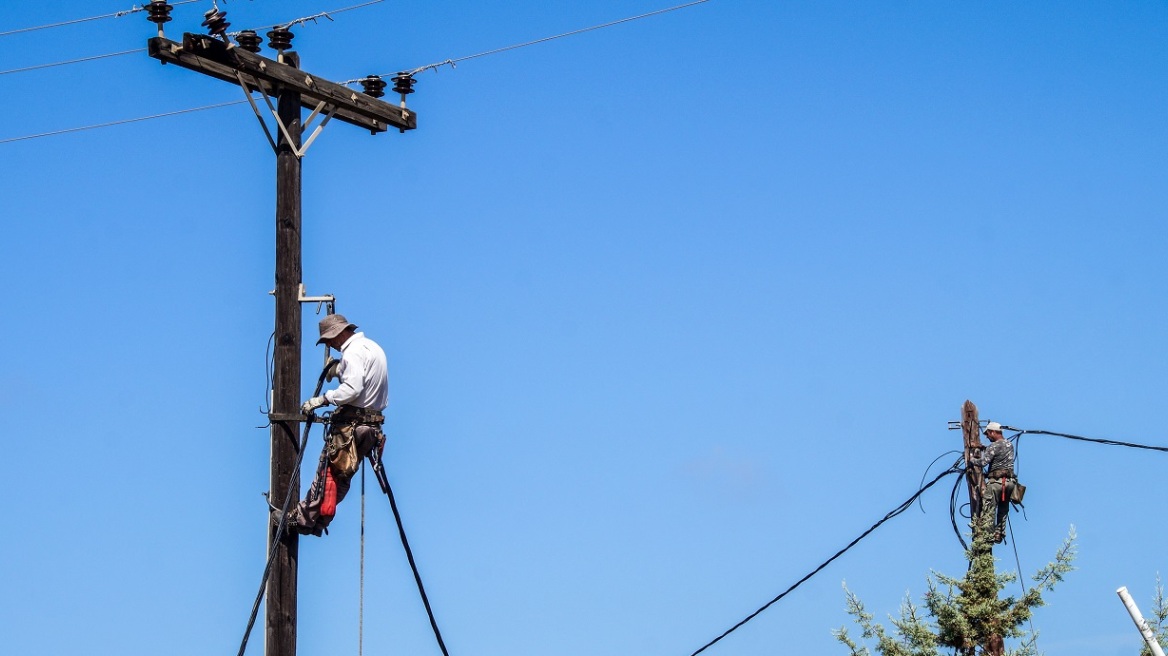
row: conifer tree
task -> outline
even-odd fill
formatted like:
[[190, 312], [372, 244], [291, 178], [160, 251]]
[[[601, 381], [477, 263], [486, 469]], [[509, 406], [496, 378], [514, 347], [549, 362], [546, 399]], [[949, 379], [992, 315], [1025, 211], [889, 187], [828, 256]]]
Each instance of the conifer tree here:
[[[1168, 602], [1165, 598], [1162, 581], [1158, 573], [1156, 579], [1155, 596], [1153, 602], [1151, 617], [1145, 618], [1157, 641], [1162, 645], [1168, 643]], [[1140, 650], [1140, 656], [1154, 656], [1151, 650], [1145, 642]]]
[[[845, 586], [847, 610], [861, 630], [861, 640], [875, 640], [875, 651], [882, 656], [940, 656], [943, 650], [963, 656], [1037, 656], [1036, 636], [1023, 626], [1028, 625], [1034, 608], [1044, 605], [1043, 593], [1054, 588], [1073, 567], [1075, 532], [1073, 526], [1052, 561], [1034, 575], [1033, 585], [1020, 596], [1001, 596], [1003, 589], [1018, 578], [1014, 573], [999, 574], [995, 570], [992, 533], [986, 519], [982, 517], [975, 528], [972, 544], [966, 553], [970, 566], [964, 576], [957, 578], [934, 572], [928, 578], [923, 610], [907, 596], [902, 603], [898, 618], [889, 617], [893, 629], [891, 633], [868, 613], [860, 599]], [[871, 656], [870, 648], [854, 641], [845, 626], [832, 632], [849, 651], [851, 656]], [[1017, 641], [1018, 647], [1009, 651], [1005, 648], [1005, 640]], [[1158, 597], [1157, 611], [1165, 610], [1161, 591]], [[1157, 626], [1162, 631], [1167, 623], [1167, 611]]]

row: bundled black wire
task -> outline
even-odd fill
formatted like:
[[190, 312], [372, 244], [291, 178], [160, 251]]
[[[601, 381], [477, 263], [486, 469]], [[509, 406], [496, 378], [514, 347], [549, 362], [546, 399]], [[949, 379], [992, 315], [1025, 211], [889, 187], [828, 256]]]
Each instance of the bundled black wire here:
[[964, 471], [960, 466], [963, 459], [959, 459], [952, 466], [921, 487], [911, 496], [901, 504], [887, 514], [852, 541], [791, 586], [736, 624], [691, 654], [691, 656], [696, 656], [748, 622], [817, 574], [831, 563], [853, 547], [886, 522], [904, 512], [928, 489], [947, 476]]
[[1105, 439], [1087, 437], [1075, 435], [1042, 430], [1021, 429], [1006, 427], [1007, 428], [1018, 431], [1018, 437], [1025, 434], [1045, 435], [1059, 437], [1074, 440], [1100, 444], [1114, 446], [1118, 446], [1164, 452], [1168, 452], [1168, 447], [1149, 445]]

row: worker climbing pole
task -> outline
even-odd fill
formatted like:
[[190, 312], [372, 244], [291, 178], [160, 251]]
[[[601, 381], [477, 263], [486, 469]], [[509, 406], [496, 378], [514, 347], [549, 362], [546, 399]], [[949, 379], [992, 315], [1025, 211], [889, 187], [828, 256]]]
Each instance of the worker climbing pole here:
[[[1013, 443], [1004, 437], [1003, 427], [999, 422], [991, 421], [985, 427], [984, 434], [991, 443], [985, 446], [980, 442], [981, 427], [976, 406], [968, 400], [962, 405], [962, 419], [959, 424], [963, 434], [965, 470], [968, 487], [971, 525], [976, 543], [981, 531], [991, 531], [986, 543], [1000, 543], [1004, 541], [1009, 512], [1012, 505], [1021, 505], [1026, 488], [1018, 483], [1015, 471], [1015, 448]], [[956, 429], [956, 424], [951, 421], [951, 427]]]
[[273, 508], [273, 524], [286, 524], [288, 530], [304, 535], [322, 536], [335, 515], [337, 506], [347, 494], [352, 479], [363, 459], [376, 450], [379, 456], [385, 445], [383, 412], [388, 402], [388, 382], [386, 356], [381, 347], [340, 314], [331, 314], [320, 320], [318, 345], [325, 344], [341, 353], [341, 359], [327, 361], [324, 374], [327, 380], [339, 379], [339, 386], [322, 394], [319, 390], [301, 406], [302, 413], [311, 419], [314, 410], [332, 405], [338, 408], [330, 414], [328, 430], [314, 480], [305, 499], [286, 513]]
[[[180, 43], [166, 38], [163, 26], [171, 21], [171, 5], [164, 0], [153, 0], [145, 6], [147, 19], [157, 27], [157, 36], [148, 40], [148, 54], [162, 63], [192, 70], [241, 88], [276, 156], [276, 192], [275, 339], [272, 388], [271, 433], [272, 457], [269, 499], [276, 500], [299, 497], [299, 468], [312, 419], [298, 412], [301, 362], [301, 302], [305, 302], [301, 260], [301, 160], [322, 129], [334, 118], [377, 134], [394, 127], [403, 132], [416, 128], [416, 117], [402, 102], [399, 107], [301, 70], [299, 54], [291, 50], [291, 22], [267, 32], [274, 60], [259, 54], [261, 40], [254, 30], [243, 30], [233, 43], [226, 14], [214, 3], [204, 15], [205, 34], [184, 33]], [[284, 532], [273, 526], [269, 533], [270, 551], [264, 577], [266, 588], [266, 655], [270, 656], [296, 656], [298, 531]], [[256, 93], [271, 111], [267, 119], [256, 104]], [[302, 133], [316, 119], [320, 120], [303, 142]], [[307, 121], [302, 120], [302, 107], [312, 111]], [[296, 436], [302, 422], [304, 427], [299, 443]], [[239, 653], [246, 649], [246, 634]], [[340, 481], [334, 480], [340, 497]]]

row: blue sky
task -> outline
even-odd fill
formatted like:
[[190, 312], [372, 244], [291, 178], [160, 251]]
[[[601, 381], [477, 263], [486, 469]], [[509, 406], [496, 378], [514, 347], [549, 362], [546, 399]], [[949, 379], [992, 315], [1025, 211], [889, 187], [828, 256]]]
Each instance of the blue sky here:
[[[389, 471], [432, 602], [452, 655], [687, 655], [785, 589], [914, 492], [930, 462], [961, 443], [945, 426], [971, 398], [986, 418], [1017, 426], [1164, 445], [1166, 272], [1168, 7], [1161, 3], [710, 2], [700, 6], [423, 73], [411, 98], [420, 129], [376, 136], [331, 123], [304, 160], [304, 281], [310, 294], [335, 293], [339, 309], [387, 349], [391, 373]], [[264, 359], [272, 324], [274, 160], [253, 115], [245, 105], [0, 146], [5, 297], [8, 523], [0, 542], [0, 651], [15, 654], [233, 654], [263, 568], [268, 460]], [[1125, 584], [1147, 612], [1168, 536], [1160, 501], [1164, 455], [1035, 436], [1023, 440], [1019, 476], [1029, 487], [1026, 515], [1011, 518], [1023, 573], [1043, 566], [1074, 524], [1081, 553], [1074, 571], [1035, 617], [1042, 651], [1067, 656], [1136, 654], [1139, 639], [1114, 591]], [[411, 68], [663, 8], [669, 3], [387, 2], [295, 30], [304, 69], [335, 81]], [[949, 524], [947, 482], [793, 593], [705, 654], [843, 653], [829, 632], [845, 623], [843, 580], [880, 616], [923, 592], [930, 569], [960, 574], [965, 562]], [[0, 139], [233, 101], [241, 91], [139, 54], [1, 77]], [[300, 654], [357, 652], [359, 495], [342, 504], [331, 536], [301, 544]], [[384, 498], [368, 495], [365, 642], [367, 653], [437, 654]], [[0, 70], [143, 47], [154, 28], [140, 14], [0, 38]], [[0, 31], [129, 9], [128, 3], [66, 1], [8, 6]], [[353, 4], [297, 0], [224, 3], [234, 28], [267, 25]], [[196, 30], [206, 3], [177, 7], [167, 35]], [[305, 349], [306, 395], [321, 351]], [[1000, 566], [1018, 568], [1008, 545]]]

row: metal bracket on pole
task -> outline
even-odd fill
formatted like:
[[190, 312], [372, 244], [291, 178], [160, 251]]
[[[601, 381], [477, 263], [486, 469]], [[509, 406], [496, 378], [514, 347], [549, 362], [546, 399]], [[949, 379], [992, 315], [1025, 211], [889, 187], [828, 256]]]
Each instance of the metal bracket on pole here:
[[[303, 303], [317, 303], [317, 313], [319, 314], [322, 305], [327, 305], [328, 314], [335, 314], [335, 296], [330, 294], [317, 296], [307, 296], [305, 287], [303, 283], [299, 283], [298, 290], [298, 302]], [[275, 296], [275, 290], [268, 291], [269, 296]]]
[[298, 293], [298, 301], [303, 304], [306, 303], [317, 303], [317, 314], [319, 314], [322, 305], [327, 305], [327, 314], [335, 314], [335, 296], [330, 294], [315, 296], [310, 296], [306, 295], [306, 290], [304, 284], [300, 282]]
[[[248, 102], [261, 126], [274, 152], [278, 151], [276, 141], [261, 114], [242, 75], [239, 71], [235, 71], [236, 76]], [[267, 94], [260, 86], [257, 80], [255, 85], [260, 91], [263, 96], [267, 99]]]
[[[962, 430], [962, 423], [959, 419], [958, 421], [948, 421], [948, 430]], [[988, 424], [988, 420], [979, 420], [979, 427], [983, 427]]]
[[[324, 305], [327, 315], [335, 314], [335, 296], [330, 294], [315, 296], [307, 296], [305, 287], [303, 283], [299, 283], [298, 288], [298, 302], [302, 304], [313, 303], [317, 305], [317, 314], [319, 314]], [[326, 364], [330, 355], [329, 347], [326, 344], [324, 355]], [[268, 295], [275, 296], [275, 290], [270, 290]]]
[[[322, 304], [326, 306], [326, 314], [329, 315], [335, 314], [335, 296], [330, 294], [318, 296], [308, 296], [303, 283], [299, 283], [298, 300], [301, 304], [308, 303], [317, 303], [317, 314], [320, 313]], [[325, 344], [324, 351], [324, 360], [326, 367], [331, 355], [329, 346]]]
[[[962, 430], [962, 421], [948, 421], [948, 430]], [[1002, 427], [1003, 431], [1012, 431], [1025, 432], [1024, 429], [1019, 428], [1003, 424]], [[988, 424], [988, 420], [979, 420], [979, 427], [983, 428]], [[1012, 441], [1013, 437], [1010, 438]]]
[[[299, 149], [297, 156], [302, 157], [323, 129], [326, 124], [331, 120], [338, 106], [333, 105], [329, 105], [325, 117]], [[304, 124], [304, 128], [307, 128], [326, 105], [325, 101], [321, 101], [307, 119]]]

